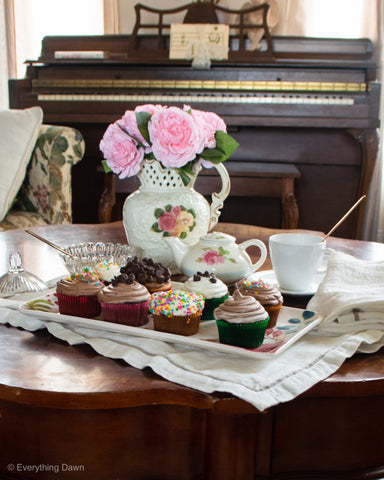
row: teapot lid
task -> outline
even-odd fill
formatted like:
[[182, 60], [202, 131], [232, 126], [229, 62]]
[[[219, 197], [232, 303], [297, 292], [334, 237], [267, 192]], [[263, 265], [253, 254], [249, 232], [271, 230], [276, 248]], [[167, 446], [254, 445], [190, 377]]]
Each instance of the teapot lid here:
[[233, 236], [225, 233], [219, 232], [214, 232], [216, 231], [208, 233], [201, 237], [201, 240], [214, 243], [232, 243], [236, 241], [236, 238]]

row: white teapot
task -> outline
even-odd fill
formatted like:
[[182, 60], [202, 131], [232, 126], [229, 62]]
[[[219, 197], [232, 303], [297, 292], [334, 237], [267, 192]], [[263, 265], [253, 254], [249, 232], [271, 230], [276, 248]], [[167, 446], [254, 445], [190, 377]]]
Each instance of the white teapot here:
[[[211, 232], [201, 237], [198, 243], [192, 246], [188, 245], [176, 237], [166, 237], [164, 239], [170, 248], [177, 266], [183, 273], [189, 277], [194, 275], [198, 271], [213, 273], [227, 285], [231, 285], [254, 272], [264, 263], [267, 256], [267, 249], [265, 245], [261, 240], [255, 239], [248, 240], [240, 244], [236, 244], [236, 240], [234, 236], [219, 232]], [[258, 246], [260, 253], [260, 258], [253, 264], [245, 249], [252, 245]]]

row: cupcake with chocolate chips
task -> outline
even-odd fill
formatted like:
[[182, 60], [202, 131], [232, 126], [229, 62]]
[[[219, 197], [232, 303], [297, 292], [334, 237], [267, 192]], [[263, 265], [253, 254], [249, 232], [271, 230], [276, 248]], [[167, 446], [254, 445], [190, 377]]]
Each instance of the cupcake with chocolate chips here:
[[228, 289], [226, 285], [212, 273], [207, 272], [198, 272], [192, 277], [185, 281], [183, 285], [184, 290], [201, 294], [205, 300], [205, 304], [201, 319], [202, 320], [214, 320], [213, 310], [227, 299], [229, 295]]
[[102, 311], [103, 320], [131, 326], [140, 326], [146, 324], [148, 317], [148, 308], [150, 296], [149, 292], [143, 285], [136, 281], [134, 274], [121, 274], [112, 279], [111, 284], [105, 287], [98, 293], [98, 297]]
[[172, 286], [171, 279], [171, 273], [168, 267], [165, 266], [160, 263], [155, 262], [150, 258], [141, 259], [134, 257], [127, 262], [127, 264], [120, 269], [122, 274], [134, 274], [136, 281], [145, 286], [150, 293], [158, 291], [165, 291], [170, 290]]

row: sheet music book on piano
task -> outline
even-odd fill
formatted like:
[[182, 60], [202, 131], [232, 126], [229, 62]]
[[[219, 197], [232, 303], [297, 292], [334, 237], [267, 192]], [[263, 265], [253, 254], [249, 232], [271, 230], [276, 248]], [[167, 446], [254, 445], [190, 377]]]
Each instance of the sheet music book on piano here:
[[229, 26], [222, 24], [172, 24], [170, 31], [170, 44], [169, 59], [188, 59], [193, 58], [196, 54], [196, 50], [199, 48], [200, 44], [205, 46], [209, 55], [210, 59], [214, 59], [219, 60], [228, 59], [229, 33]]

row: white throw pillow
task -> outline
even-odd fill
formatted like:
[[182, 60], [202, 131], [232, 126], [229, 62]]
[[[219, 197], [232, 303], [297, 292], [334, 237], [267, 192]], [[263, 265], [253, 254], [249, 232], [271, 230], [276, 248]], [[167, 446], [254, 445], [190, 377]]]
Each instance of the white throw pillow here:
[[8, 211], [24, 180], [27, 166], [29, 162], [38, 136], [39, 130], [43, 120], [43, 110], [39, 107], [34, 107], [23, 110], [8, 110], [0, 111], [0, 221], [3, 220]]

